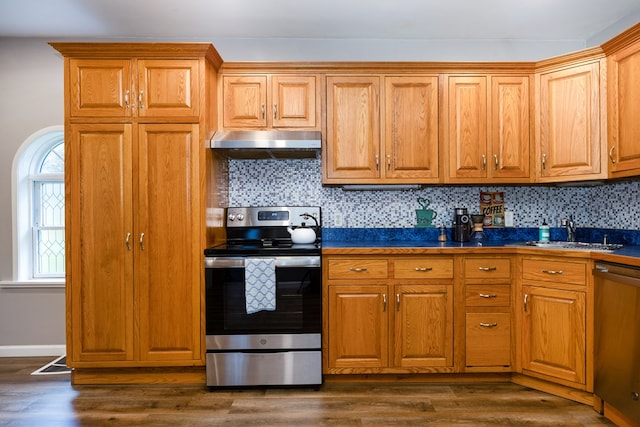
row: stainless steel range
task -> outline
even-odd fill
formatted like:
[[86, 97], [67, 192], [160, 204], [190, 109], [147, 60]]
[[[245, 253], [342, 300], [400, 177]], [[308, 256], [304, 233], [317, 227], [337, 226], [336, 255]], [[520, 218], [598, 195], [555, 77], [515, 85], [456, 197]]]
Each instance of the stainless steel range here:
[[[207, 385], [213, 387], [221, 386], [318, 385], [322, 384], [321, 331], [322, 327], [321, 286], [321, 207], [228, 207], [226, 220], [227, 242], [205, 250], [206, 314], [206, 365]], [[297, 244], [300, 236], [307, 243]]]

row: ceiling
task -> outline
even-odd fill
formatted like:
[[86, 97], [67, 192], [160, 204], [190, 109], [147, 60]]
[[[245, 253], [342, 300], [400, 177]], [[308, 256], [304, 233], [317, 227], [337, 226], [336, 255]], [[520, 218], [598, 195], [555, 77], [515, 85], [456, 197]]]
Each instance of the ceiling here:
[[640, 17], [640, 0], [451, 0], [442, 1], [424, 0], [328, 0], [318, 1], [296, 0], [21, 0], [0, 0], [0, 37], [40, 37], [55, 39], [191, 41], [212, 41], [231, 39], [258, 39], [401, 40], [420, 41], [431, 40], [486, 40], [539, 42], [566, 41], [583, 43], [626, 17]]

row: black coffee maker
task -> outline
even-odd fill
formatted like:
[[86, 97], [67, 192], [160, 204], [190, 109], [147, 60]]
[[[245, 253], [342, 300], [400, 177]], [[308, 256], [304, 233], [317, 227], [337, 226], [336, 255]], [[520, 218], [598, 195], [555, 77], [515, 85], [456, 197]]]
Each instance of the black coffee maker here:
[[452, 240], [456, 242], [467, 242], [470, 240], [471, 228], [471, 220], [467, 210], [467, 208], [455, 208], [454, 213], [452, 233]]

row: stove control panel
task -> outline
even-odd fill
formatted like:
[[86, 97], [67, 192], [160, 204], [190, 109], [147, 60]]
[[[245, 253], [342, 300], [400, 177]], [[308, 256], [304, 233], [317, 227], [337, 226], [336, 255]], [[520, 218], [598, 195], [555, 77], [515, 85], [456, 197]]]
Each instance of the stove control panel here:
[[227, 208], [227, 227], [265, 227], [269, 226], [274, 227], [301, 226], [303, 223], [309, 226], [321, 226], [321, 209], [317, 206], [298, 206], [296, 207], [231, 207]]

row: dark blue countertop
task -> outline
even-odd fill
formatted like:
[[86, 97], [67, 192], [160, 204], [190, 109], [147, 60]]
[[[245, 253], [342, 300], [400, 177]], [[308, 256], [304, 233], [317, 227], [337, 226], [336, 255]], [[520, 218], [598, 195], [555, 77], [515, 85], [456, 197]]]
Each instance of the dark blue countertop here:
[[[609, 243], [619, 243], [624, 245], [621, 249], [605, 252], [574, 249], [539, 248], [525, 245], [525, 241], [538, 240], [538, 228], [515, 228], [489, 229], [485, 230], [485, 239], [482, 243], [472, 242], [459, 243], [451, 241], [451, 229], [447, 230], [447, 242], [437, 242], [438, 230], [434, 228], [425, 229], [377, 228], [364, 228], [342, 229], [330, 228], [323, 229], [322, 246], [324, 251], [328, 252], [360, 248], [365, 249], [439, 249], [447, 252], [458, 249], [467, 249], [475, 252], [481, 248], [505, 250], [526, 249], [532, 251], [543, 251], [548, 254], [558, 252], [584, 253], [593, 259], [598, 260], [628, 264], [640, 266], [640, 230], [586, 229], [578, 229], [576, 233], [576, 240], [584, 242], [601, 242], [606, 233]], [[566, 241], [566, 233], [564, 229], [555, 228], [551, 230], [551, 241]]]

